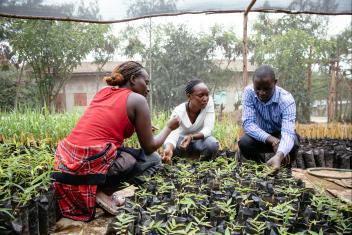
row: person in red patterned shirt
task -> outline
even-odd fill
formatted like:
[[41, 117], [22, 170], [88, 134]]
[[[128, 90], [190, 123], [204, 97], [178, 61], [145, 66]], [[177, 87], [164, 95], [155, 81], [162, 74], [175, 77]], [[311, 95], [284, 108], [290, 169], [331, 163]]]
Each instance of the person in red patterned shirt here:
[[[151, 117], [146, 97], [149, 91], [148, 86], [150, 79], [148, 74], [142, 65], [133, 61], [128, 61], [117, 66], [112, 72], [111, 76], [103, 78], [109, 86], [101, 89], [95, 96], [71, 133], [59, 143], [55, 155], [55, 171], [52, 176], [53, 184], [57, 194], [60, 209], [64, 217], [84, 221], [89, 221], [94, 217], [96, 202], [113, 215], [121, 201], [105, 193], [101, 189], [107, 186], [115, 185], [120, 182], [133, 179], [140, 176], [153, 174], [158, 168], [161, 163], [160, 156], [155, 152], [163, 143], [168, 135], [179, 126], [179, 117], [172, 117], [157, 136], [153, 136], [152, 130]], [[136, 131], [141, 149], [127, 148], [123, 146], [124, 139], [129, 138]]]

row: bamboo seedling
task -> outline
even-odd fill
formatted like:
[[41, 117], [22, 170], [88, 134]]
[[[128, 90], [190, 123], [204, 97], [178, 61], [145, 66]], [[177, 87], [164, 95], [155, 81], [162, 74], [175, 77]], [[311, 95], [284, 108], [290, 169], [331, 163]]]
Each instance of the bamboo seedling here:
[[116, 232], [116, 234], [132, 234], [128, 229], [132, 222], [133, 224], [134, 220], [134, 216], [131, 215], [124, 212], [116, 216], [116, 221], [117, 222], [113, 223], [113, 228]]

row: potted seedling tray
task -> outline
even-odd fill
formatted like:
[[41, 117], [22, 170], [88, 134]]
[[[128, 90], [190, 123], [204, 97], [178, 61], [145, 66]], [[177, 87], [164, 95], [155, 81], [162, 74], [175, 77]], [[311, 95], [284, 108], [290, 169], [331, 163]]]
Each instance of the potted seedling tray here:
[[145, 179], [146, 183], [140, 186], [136, 193], [110, 222], [108, 234], [115, 234], [121, 232], [125, 234], [129, 232], [133, 234], [285, 234], [301, 232], [308, 234], [313, 232], [327, 234], [347, 234], [352, 232], [351, 206], [345, 204], [310, 190], [305, 189], [302, 181], [292, 178], [290, 169], [283, 169], [275, 176], [268, 176], [268, 170], [264, 164], [257, 164], [253, 162], [244, 162], [240, 163], [233, 157], [222, 156], [212, 160], [204, 162], [175, 158], [172, 165], [163, 165], [156, 175]]

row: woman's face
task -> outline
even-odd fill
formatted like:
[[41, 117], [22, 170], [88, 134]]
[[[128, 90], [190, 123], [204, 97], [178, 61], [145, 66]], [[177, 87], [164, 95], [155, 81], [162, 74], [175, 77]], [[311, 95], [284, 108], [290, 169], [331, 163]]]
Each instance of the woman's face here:
[[208, 102], [209, 98], [209, 90], [207, 86], [203, 83], [200, 83], [193, 87], [193, 89], [192, 93], [188, 95], [189, 100], [192, 104], [193, 105], [201, 109], [205, 108]]
[[143, 69], [142, 71], [141, 69], [141, 74], [135, 77], [134, 76], [133, 82], [132, 91], [140, 94], [146, 97], [148, 97], [147, 96], [149, 92], [149, 87], [150, 79], [148, 73]]

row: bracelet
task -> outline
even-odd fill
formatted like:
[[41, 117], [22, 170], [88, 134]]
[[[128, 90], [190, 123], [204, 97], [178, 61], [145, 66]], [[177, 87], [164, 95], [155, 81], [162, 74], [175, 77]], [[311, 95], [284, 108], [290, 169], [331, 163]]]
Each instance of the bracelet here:
[[191, 136], [191, 141], [195, 140], [194, 139], [193, 135], [189, 135]]

